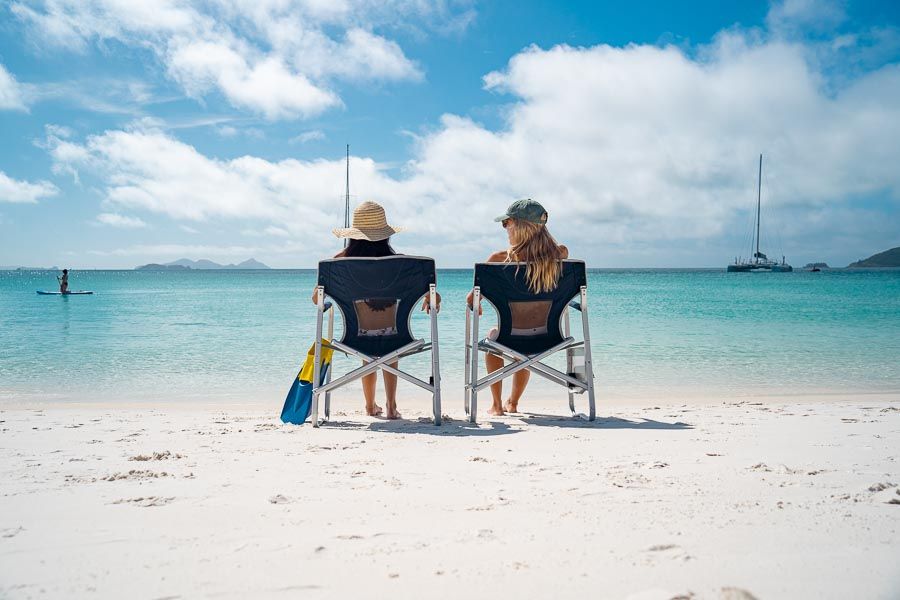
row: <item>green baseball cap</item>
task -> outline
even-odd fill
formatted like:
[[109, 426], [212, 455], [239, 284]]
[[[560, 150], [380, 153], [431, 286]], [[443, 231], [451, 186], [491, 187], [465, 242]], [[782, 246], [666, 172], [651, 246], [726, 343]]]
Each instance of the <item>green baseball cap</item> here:
[[511, 204], [507, 209], [506, 213], [494, 219], [497, 223], [512, 218], [523, 220], [538, 224], [546, 224], [548, 217], [548, 213], [540, 203], [531, 199], [522, 199]]

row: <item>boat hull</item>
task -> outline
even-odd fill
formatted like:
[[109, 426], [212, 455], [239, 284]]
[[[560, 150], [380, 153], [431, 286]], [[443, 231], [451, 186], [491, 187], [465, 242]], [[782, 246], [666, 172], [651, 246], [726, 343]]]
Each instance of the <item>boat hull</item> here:
[[783, 264], [765, 265], [767, 264], [732, 264], [727, 266], [726, 272], [779, 272], [781, 273], [788, 272], [794, 271], [791, 265]]

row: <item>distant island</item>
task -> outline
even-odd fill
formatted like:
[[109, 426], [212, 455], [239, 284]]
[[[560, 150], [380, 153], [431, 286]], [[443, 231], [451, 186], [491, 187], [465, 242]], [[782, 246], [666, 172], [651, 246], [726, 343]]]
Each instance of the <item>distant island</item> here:
[[237, 264], [232, 264], [224, 265], [205, 259], [194, 261], [184, 258], [172, 262], [160, 264], [158, 263], [151, 263], [135, 267], [135, 270], [145, 270], [156, 271], [163, 270], [167, 271], [184, 270], [240, 270], [271, 269], [268, 266], [252, 258]]
[[811, 263], [807, 263], [804, 267], [804, 269], [810, 269], [814, 268], [825, 269], [830, 269], [829, 265], [824, 262], [815, 262]]
[[896, 247], [891, 249], [871, 256], [868, 258], [849, 264], [847, 268], [867, 268], [890, 267], [900, 267], [900, 247]]
[[0, 271], [56, 271], [60, 270], [57, 266], [47, 267], [39, 267], [17, 266], [0, 266]]

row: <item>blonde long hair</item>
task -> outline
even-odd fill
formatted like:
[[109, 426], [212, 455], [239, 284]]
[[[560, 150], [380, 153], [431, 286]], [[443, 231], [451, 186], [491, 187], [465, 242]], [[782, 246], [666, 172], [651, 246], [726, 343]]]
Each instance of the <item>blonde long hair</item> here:
[[512, 244], [508, 252], [507, 261], [512, 262], [526, 262], [526, 279], [529, 289], [535, 293], [549, 292], [557, 287], [562, 268], [559, 246], [545, 225], [519, 219], [511, 218], [514, 228], [512, 234]]

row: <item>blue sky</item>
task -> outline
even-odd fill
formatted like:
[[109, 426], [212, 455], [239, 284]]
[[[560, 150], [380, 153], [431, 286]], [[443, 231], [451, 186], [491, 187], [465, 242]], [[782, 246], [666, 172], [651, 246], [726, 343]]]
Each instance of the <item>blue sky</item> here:
[[152, 6], [113, 0], [13, 0], [0, 10], [0, 264], [117, 268], [184, 257], [236, 262], [252, 257], [277, 267], [308, 267], [340, 246], [329, 232], [342, 218], [344, 143], [351, 143], [352, 200], [374, 199], [386, 205], [391, 220], [410, 229], [394, 240], [401, 251], [434, 255], [443, 267], [466, 266], [504, 245], [505, 235], [490, 219], [517, 197], [532, 196], [548, 206], [552, 233], [592, 266], [721, 266], [747, 251], [758, 155], [765, 153], [763, 244], [770, 255], [784, 254], [796, 265], [819, 259], [839, 266], [900, 243], [900, 29], [900, 7], [894, 2], [645, 2], [622, 8], [614, 3], [550, 2], [241, 0], [162, 0]]

